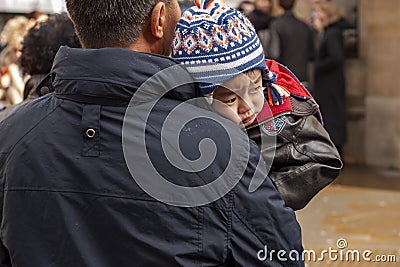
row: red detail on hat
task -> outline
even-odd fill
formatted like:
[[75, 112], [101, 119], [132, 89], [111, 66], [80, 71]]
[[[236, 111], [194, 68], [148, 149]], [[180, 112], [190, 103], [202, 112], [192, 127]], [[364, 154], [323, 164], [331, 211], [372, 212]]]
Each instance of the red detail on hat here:
[[206, 9], [210, 7], [210, 5], [215, 1], [213, 0], [195, 0], [195, 4], [198, 8], [202, 9]]

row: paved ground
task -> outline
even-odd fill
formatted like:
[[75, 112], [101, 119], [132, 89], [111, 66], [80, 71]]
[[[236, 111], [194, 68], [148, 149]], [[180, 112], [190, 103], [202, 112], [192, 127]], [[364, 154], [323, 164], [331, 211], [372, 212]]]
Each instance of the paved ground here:
[[[379, 266], [385, 267], [400, 266], [400, 171], [369, 169], [351, 166], [346, 166], [343, 172], [334, 184], [328, 187], [315, 197], [307, 207], [296, 213], [303, 230], [303, 240], [306, 250], [316, 250], [317, 258], [322, 258], [320, 254], [324, 250], [331, 248], [331, 258], [328, 253], [323, 256], [324, 260], [316, 260], [306, 261], [308, 267], [333, 266], [368, 266], [372, 267]], [[357, 260], [357, 255], [360, 255], [360, 261]], [[367, 253], [363, 260], [363, 252]], [[388, 263], [396, 259], [395, 263]], [[336, 255], [338, 260], [334, 260]], [[368, 258], [372, 261], [367, 262]]]

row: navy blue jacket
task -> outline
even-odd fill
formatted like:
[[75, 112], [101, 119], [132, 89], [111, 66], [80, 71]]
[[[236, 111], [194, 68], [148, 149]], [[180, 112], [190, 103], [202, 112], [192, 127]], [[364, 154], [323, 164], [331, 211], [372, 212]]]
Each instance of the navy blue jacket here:
[[[256, 143], [250, 142], [249, 160], [240, 180], [232, 190], [221, 198], [206, 205], [188, 207], [166, 204], [145, 193], [132, 177], [125, 160], [122, 142], [123, 119], [130, 99], [144, 81], [159, 71], [177, 63], [165, 57], [115, 48], [93, 50], [62, 47], [56, 56], [52, 72], [55, 92], [25, 104], [0, 123], [0, 204], [1, 233], [0, 266], [37, 267], [87, 266], [92, 267], [169, 266], [303, 266], [302, 262], [285, 261], [276, 257], [279, 250], [302, 252], [301, 232], [293, 211], [287, 208], [269, 179], [265, 180], [255, 192], [250, 193], [248, 189], [260, 155]], [[216, 126], [216, 121], [208, 119], [212, 111], [194, 105], [183, 113], [197, 117], [182, 128], [179, 140], [183, 154], [188, 158], [188, 164], [199, 157], [199, 141], [208, 138], [213, 140], [218, 152], [212, 164], [204, 170], [193, 173], [175, 168], [167, 159], [160, 144], [161, 129], [166, 117], [175, 106], [201, 95], [191, 84], [174, 89], [157, 103], [148, 119], [145, 139], [149, 157], [154, 165], [165, 178], [176, 184], [191, 186], [199, 186], [209, 182], [224, 171], [231, 152], [226, 132], [232, 131], [245, 136], [237, 126], [226, 120], [223, 128]], [[266, 247], [277, 252], [259, 261], [257, 254]], [[139, 142], [139, 133], [133, 120], [130, 136]], [[262, 163], [257, 171], [266, 177], [268, 173]], [[139, 161], [131, 169], [143, 170], [143, 164]]]

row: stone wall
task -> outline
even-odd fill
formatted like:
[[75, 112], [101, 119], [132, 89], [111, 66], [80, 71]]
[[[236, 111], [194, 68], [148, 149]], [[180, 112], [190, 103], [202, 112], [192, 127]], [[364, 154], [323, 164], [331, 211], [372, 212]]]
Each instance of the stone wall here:
[[365, 134], [366, 164], [374, 166], [400, 168], [400, 77], [399, 73], [400, 65], [400, 51], [399, 47], [400, 37], [400, 1], [396, 0], [359, 0], [360, 18], [360, 56], [365, 62], [365, 83], [366, 89], [365, 101], [366, 113]]

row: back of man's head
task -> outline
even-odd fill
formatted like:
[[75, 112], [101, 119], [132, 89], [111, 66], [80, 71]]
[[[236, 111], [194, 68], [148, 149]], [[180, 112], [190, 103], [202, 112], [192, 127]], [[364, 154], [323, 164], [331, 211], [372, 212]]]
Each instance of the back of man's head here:
[[150, 17], [154, 6], [161, 1], [168, 4], [171, 0], [66, 0], [67, 8], [74, 23], [78, 35], [83, 47], [90, 48], [115, 47], [122, 47], [126, 48], [131, 46], [139, 37], [146, 23]]
[[286, 11], [291, 10], [293, 7], [295, 3], [295, 0], [279, 0], [279, 5]]

